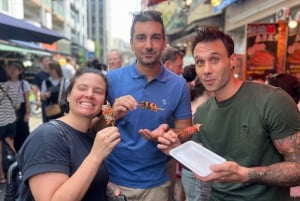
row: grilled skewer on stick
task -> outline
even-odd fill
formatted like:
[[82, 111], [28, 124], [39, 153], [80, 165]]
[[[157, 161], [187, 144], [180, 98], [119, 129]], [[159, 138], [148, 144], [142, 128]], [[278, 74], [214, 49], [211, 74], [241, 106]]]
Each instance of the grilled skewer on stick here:
[[111, 106], [109, 102], [107, 101], [105, 105], [102, 105], [102, 112], [104, 117], [106, 121], [107, 126], [108, 125], [111, 124], [113, 127], [115, 123], [115, 120], [113, 116], [113, 111]]
[[142, 101], [139, 103], [139, 106], [143, 109], [148, 109], [153, 111], [164, 110], [163, 108], [159, 108], [154, 102]]
[[172, 129], [177, 135], [181, 137], [185, 137], [189, 135], [191, 135], [195, 133], [201, 129], [199, 128], [203, 125], [201, 124], [193, 124], [195, 125], [182, 129]]

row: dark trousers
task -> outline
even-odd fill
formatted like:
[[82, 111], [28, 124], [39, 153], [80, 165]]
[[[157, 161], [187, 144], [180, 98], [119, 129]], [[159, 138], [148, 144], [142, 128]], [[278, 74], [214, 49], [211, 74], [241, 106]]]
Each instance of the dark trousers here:
[[21, 107], [20, 108], [17, 112], [16, 130], [16, 134], [14, 140], [14, 145], [17, 152], [21, 147], [23, 143], [26, 139], [28, 136], [30, 131], [29, 130], [29, 122], [24, 121], [24, 117], [26, 113], [26, 108], [25, 103], [21, 103]]

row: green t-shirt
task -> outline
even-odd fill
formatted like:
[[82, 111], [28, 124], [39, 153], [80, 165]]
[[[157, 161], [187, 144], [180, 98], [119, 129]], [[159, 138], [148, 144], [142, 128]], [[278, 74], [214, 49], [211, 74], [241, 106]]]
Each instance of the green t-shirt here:
[[[291, 135], [300, 130], [300, 116], [295, 103], [286, 92], [281, 89], [251, 82], [245, 81], [235, 95], [227, 100], [218, 103], [213, 96], [204, 104], [197, 109], [194, 119], [194, 123], [199, 123], [203, 124], [200, 131], [193, 136], [192, 140], [202, 143], [205, 147], [222, 156], [229, 161], [234, 161], [242, 166], [249, 167], [266, 166], [283, 161], [283, 157], [278, 152], [272, 143], [272, 139], [276, 139]], [[212, 189], [211, 200], [246, 201], [284, 201], [289, 200], [289, 188], [283, 187], [275, 187], [250, 183], [234, 183], [222, 184], [218, 182], [211, 182]]]

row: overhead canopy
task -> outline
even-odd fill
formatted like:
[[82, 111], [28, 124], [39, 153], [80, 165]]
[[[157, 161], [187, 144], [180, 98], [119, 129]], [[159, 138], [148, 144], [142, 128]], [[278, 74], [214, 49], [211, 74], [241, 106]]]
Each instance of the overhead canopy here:
[[48, 43], [51, 44], [56, 41], [60, 39], [66, 39], [65, 37], [59, 34], [47, 29], [38, 27], [26, 22], [23, 20], [17, 19], [9, 16], [2, 13], [0, 13], [0, 39], [5, 40], [15, 39], [18, 40], [34, 42]]
[[141, 2], [144, 7], [147, 7], [156, 5], [162, 2], [166, 1], [168, 0], [142, 0], [142, 2]]
[[43, 51], [42, 49], [38, 50], [40, 49], [34, 49], [22, 47], [14, 46], [7, 44], [1, 44], [0, 42], [0, 51], [11, 52], [18, 52], [23, 54], [32, 53], [30, 54], [45, 55], [51, 55], [51, 53], [49, 52]]

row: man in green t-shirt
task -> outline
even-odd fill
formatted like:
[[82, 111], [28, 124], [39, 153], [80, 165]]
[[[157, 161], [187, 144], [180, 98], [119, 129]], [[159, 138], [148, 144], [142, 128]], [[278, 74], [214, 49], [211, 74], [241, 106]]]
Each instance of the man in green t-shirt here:
[[[289, 95], [281, 89], [262, 84], [236, 79], [233, 74], [237, 59], [234, 53], [234, 42], [229, 36], [220, 31], [206, 29], [199, 31], [193, 43], [192, 50], [195, 61], [197, 75], [206, 89], [215, 94], [207, 102], [198, 108], [193, 122], [202, 124], [201, 130], [193, 136], [192, 140], [200, 143], [205, 147], [227, 159], [225, 163], [209, 166], [212, 173], [205, 177], [195, 176], [202, 181], [211, 183], [212, 190], [210, 200], [217, 201], [223, 200], [234, 201], [284, 201], [291, 200], [289, 193], [289, 187], [299, 185], [300, 181], [300, 115], [294, 102]], [[158, 138], [158, 147], [167, 154], [171, 148], [181, 144], [175, 133], [171, 129]]]

